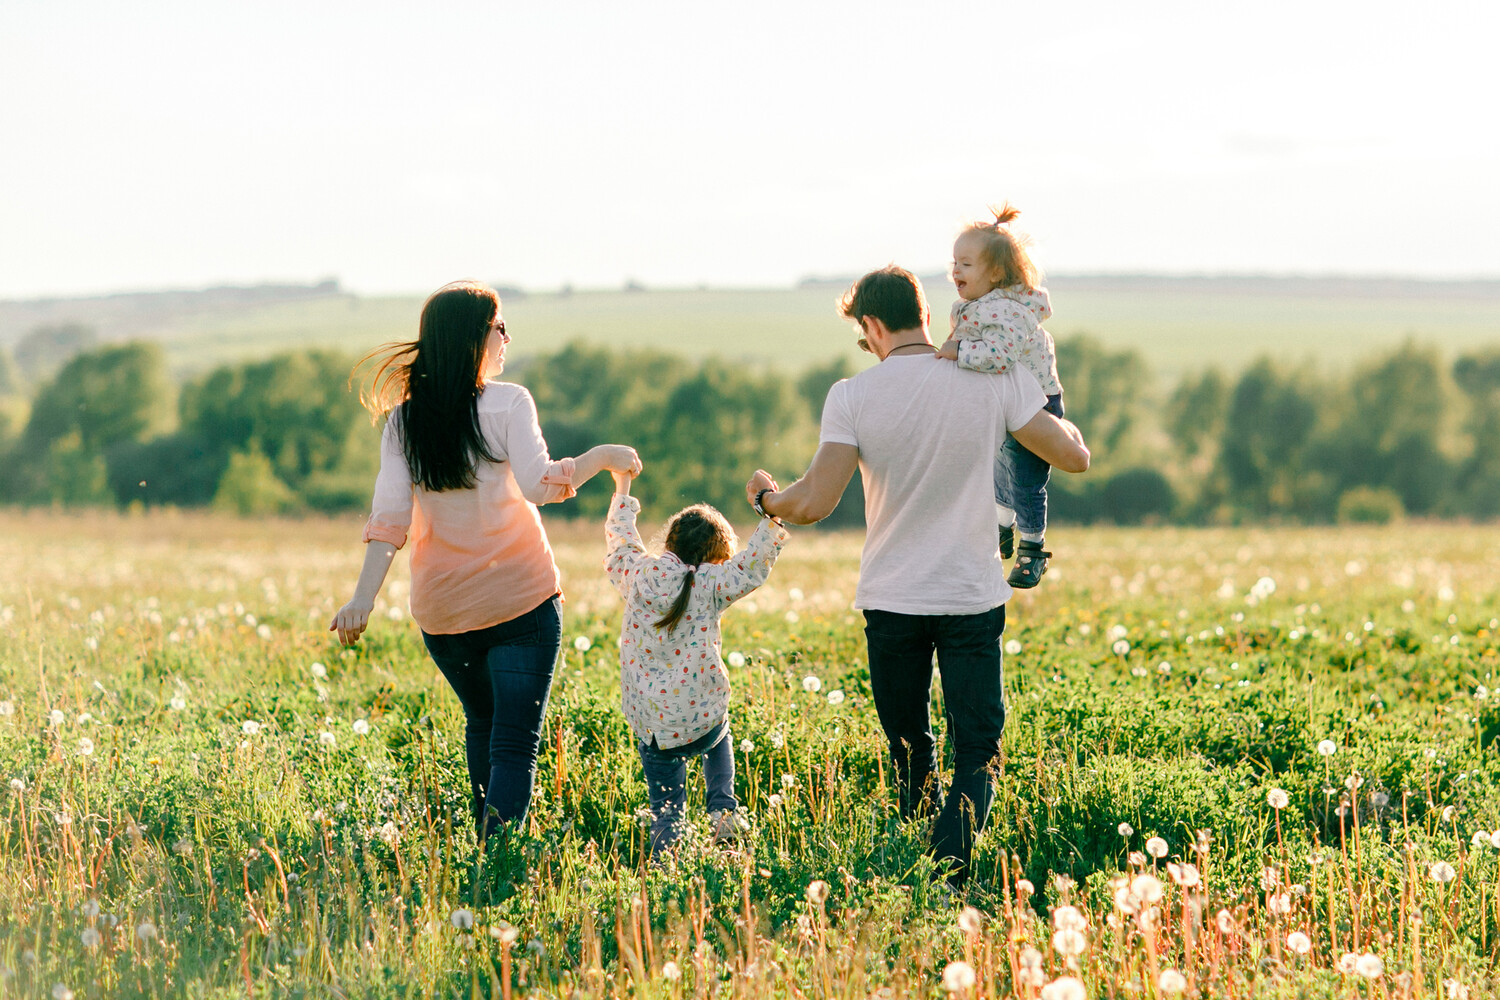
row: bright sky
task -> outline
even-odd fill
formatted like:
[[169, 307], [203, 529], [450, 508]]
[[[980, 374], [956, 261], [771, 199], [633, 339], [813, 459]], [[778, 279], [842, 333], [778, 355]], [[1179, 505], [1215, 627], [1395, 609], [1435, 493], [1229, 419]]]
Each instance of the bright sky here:
[[1500, 5], [1491, 1], [1237, 3], [1093, 0], [910, 3], [852, 2], [411, 2], [4, 0], [0, 4], [0, 298], [334, 277], [356, 292], [424, 292], [462, 275], [532, 288], [614, 286], [631, 277], [653, 286], [788, 284], [807, 274], [853, 274], [893, 261], [923, 272], [945, 266], [957, 225], [1006, 197], [1021, 207], [1042, 264], [1053, 271], [1325, 273], [1500, 277], [1500, 142], [1493, 71]]

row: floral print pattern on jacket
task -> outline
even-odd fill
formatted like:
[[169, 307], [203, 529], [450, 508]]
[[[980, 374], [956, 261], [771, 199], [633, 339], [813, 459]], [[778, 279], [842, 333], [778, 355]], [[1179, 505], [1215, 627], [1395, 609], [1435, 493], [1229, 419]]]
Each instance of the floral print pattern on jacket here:
[[972, 301], [960, 299], [953, 306], [951, 316], [952, 338], [958, 341], [958, 363], [961, 368], [998, 375], [1017, 364], [1033, 373], [1047, 396], [1062, 394], [1063, 390], [1057, 373], [1055, 345], [1051, 334], [1040, 325], [1052, 315], [1049, 296], [1045, 288], [1032, 289], [1018, 284], [1004, 288], [997, 288]]
[[[766, 582], [787, 535], [784, 527], [768, 519], [761, 522], [744, 548], [723, 563], [689, 567], [670, 552], [655, 558], [648, 553], [635, 526], [640, 504], [634, 497], [615, 494], [606, 523], [607, 552], [604, 565], [608, 578], [625, 602], [619, 643], [623, 711], [637, 738], [665, 749], [684, 745], [706, 734], [727, 717], [730, 683], [721, 655], [720, 616], [734, 602]], [[696, 571], [683, 619], [668, 633], [653, 624], [671, 609], [690, 567]]]

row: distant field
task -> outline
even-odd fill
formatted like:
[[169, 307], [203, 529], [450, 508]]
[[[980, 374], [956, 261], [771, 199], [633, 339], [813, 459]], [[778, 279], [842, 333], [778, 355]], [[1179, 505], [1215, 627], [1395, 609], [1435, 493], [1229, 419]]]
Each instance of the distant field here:
[[[1138, 349], [1158, 374], [1169, 378], [1213, 364], [1235, 369], [1266, 353], [1335, 370], [1411, 339], [1439, 346], [1447, 357], [1500, 342], [1500, 282], [1434, 282], [1312, 279], [1097, 277], [1055, 277], [1050, 280], [1056, 314], [1049, 327], [1059, 337], [1086, 332], [1112, 347]], [[574, 339], [618, 347], [649, 347], [692, 355], [718, 355], [797, 368], [841, 354], [858, 359], [849, 327], [836, 317], [834, 303], [843, 286], [832, 283], [780, 289], [603, 291], [515, 296], [506, 300], [505, 313], [515, 337], [513, 357], [549, 352]], [[106, 334], [147, 336], [165, 343], [176, 371], [189, 372], [232, 359], [315, 345], [361, 353], [385, 341], [414, 335], [420, 297], [368, 298], [338, 295], [259, 305], [240, 303], [169, 312], [156, 318], [134, 311], [127, 326], [111, 331], [107, 300], [77, 300], [79, 318], [98, 323]], [[927, 280], [936, 333], [945, 332], [952, 291], [945, 279]], [[0, 342], [12, 341], [26, 329], [25, 304], [0, 303]], [[46, 316], [51, 323], [69, 314], [68, 303], [51, 303]]]

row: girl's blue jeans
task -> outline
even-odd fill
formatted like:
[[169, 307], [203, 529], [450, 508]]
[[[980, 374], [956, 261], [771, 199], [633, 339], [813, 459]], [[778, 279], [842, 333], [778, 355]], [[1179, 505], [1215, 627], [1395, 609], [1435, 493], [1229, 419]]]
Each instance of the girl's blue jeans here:
[[[1047, 487], [1050, 476], [1050, 465], [1018, 443], [1014, 437], [1007, 436], [996, 458], [994, 469], [995, 496], [996, 502], [1014, 511], [1018, 530], [1024, 533], [1045, 533], [1047, 523]], [[1065, 415], [1061, 394], [1048, 395], [1044, 410], [1060, 418]]]
[[734, 791], [735, 766], [733, 742], [727, 718], [707, 734], [685, 745], [668, 749], [659, 748], [654, 738], [649, 742], [637, 740], [646, 781], [651, 812], [650, 848], [653, 858], [669, 847], [679, 838], [686, 805], [686, 763], [689, 758], [701, 756], [706, 787], [705, 807], [710, 814], [739, 808]]
[[529, 806], [551, 682], [562, 636], [560, 595], [554, 595], [535, 609], [509, 621], [463, 634], [422, 634], [431, 657], [460, 700], [465, 716], [465, 744], [476, 832], [481, 844], [496, 824], [522, 820]]

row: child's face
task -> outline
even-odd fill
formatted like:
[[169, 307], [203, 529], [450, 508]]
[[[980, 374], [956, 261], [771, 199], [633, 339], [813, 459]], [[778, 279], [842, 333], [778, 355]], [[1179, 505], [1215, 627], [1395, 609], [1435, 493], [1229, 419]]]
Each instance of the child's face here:
[[991, 266], [984, 257], [982, 238], [977, 233], [965, 232], [954, 242], [952, 276], [958, 295], [966, 301], [973, 301], [998, 287], [997, 269]]

